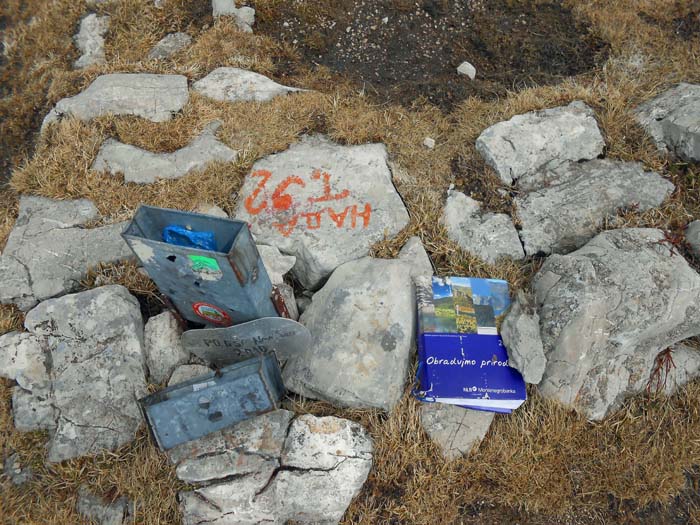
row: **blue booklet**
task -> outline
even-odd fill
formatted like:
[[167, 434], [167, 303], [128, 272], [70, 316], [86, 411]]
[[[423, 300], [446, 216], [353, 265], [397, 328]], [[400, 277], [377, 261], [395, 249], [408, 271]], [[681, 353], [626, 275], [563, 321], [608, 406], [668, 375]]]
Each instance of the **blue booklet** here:
[[510, 296], [507, 282], [502, 280], [459, 277], [432, 277], [432, 281], [418, 282], [416, 288], [418, 311], [418, 359], [417, 384], [413, 394], [422, 401], [453, 404], [473, 409], [510, 413], [526, 400], [525, 384], [520, 373], [508, 365], [508, 354], [498, 333], [498, 328], [510, 304]]

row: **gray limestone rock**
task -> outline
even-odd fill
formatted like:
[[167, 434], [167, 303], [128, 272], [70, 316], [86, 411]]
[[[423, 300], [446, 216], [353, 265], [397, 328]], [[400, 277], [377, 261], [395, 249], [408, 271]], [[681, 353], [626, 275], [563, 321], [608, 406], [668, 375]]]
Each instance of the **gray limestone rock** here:
[[33, 478], [33, 472], [30, 466], [22, 466], [20, 458], [18, 454], [14, 453], [6, 457], [4, 463], [4, 473], [13, 484], [17, 486], [23, 485]]
[[23, 432], [42, 430], [54, 430], [56, 427], [56, 420], [57, 416], [53, 401], [52, 393], [49, 386], [40, 388], [36, 386], [31, 392], [19, 386], [12, 388], [12, 406], [14, 425], [17, 430]]
[[179, 480], [195, 484], [210, 483], [235, 476], [241, 476], [261, 472], [271, 475], [280, 464], [279, 460], [291, 421], [294, 413], [284, 410], [277, 410], [242, 422], [232, 427], [180, 445], [168, 451], [169, 459], [177, 466], [176, 471]]
[[138, 302], [124, 287], [113, 285], [45, 301], [28, 313], [25, 320], [25, 326], [31, 335], [41, 341], [49, 385], [26, 390], [20, 386], [13, 393], [13, 408], [16, 427], [21, 430], [33, 430], [39, 428], [55, 429], [48, 446], [48, 461], [55, 462], [116, 448], [132, 441], [143, 419], [136, 399], [146, 394], [143, 349], [143, 325]]
[[685, 234], [686, 240], [694, 256], [700, 259], [700, 220], [697, 220], [690, 223], [685, 230]]
[[500, 332], [509, 357], [509, 365], [516, 369], [520, 372], [527, 383], [537, 384], [541, 381], [546, 365], [546, 359], [540, 333], [540, 323], [534, 299], [521, 290], [517, 295], [501, 325]]
[[400, 251], [397, 258], [411, 266], [411, 277], [415, 279], [420, 276], [432, 276], [434, 272], [432, 263], [419, 237], [415, 236], [408, 239]]
[[85, 68], [93, 65], [105, 63], [104, 37], [109, 28], [110, 16], [102, 16], [92, 13], [83, 18], [80, 23], [79, 31], [74, 37], [74, 41], [81, 54], [80, 58], [74, 62], [74, 67], [77, 69]]
[[46, 356], [40, 339], [29, 333], [11, 332], [0, 336], [0, 376], [17, 382], [20, 387], [31, 392], [35, 387], [40, 389], [49, 385], [49, 379], [45, 362]]
[[168, 58], [191, 45], [193, 39], [187, 34], [182, 32], [170, 33], [164, 37], [149, 51], [148, 59], [155, 60]]
[[580, 249], [568, 255], [552, 255], [547, 259], [535, 278], [533, 286], [539, 310], [541, 333], [547, 364], [540, 386], [542, 394], [575, 408], [592, 420], [599, 420], [620, 406], [624, 399], [640, 391], [648, 379], [658, 353], [680, 341], [700, 334], [700, 276], [664, 242], [663, 232], [655, 229], [620, 229], [601, 233]]
[[476, 201], [458, 191], [450, 190], [441, 220], [446, 228], [448, 237], [459, 245], [462, 249], [471, 253], [491, 264], [496, 263], [500, 258], [505, 257], [518, 260], [524, 258], [524, 252], [517, 232], [510, 217], [505, 214], [498, 214], [481, 211], [481, 205]]
[[556, 253], [566, 253], [580, 247], [593, 237], [608, 218], [614, 217], [619, 210], [632, 207], [642, 212], [660, 205], [675, 189], [673, 184], [654, 172], [646, 172], [640, 163], [598, 159], [582, 163], [566, 163], [554, 169], [546, 169], [520, 178], [518, 185], [523, 192], [514, 200], [521, 227], [520, 235], [528, 255]]
[[226, 162], [235, 160], [238, 152], [230, 148], [216, 138], [216, 132], [222, 123], [217, 121], [208, 125], [202, 133], [186, 146], [172, 153], [155, 153], [108, 138], [102, 145], [92, 166], [92, 170], [108, 172], [114, 174], [122, 173], [126, 182], [133, 182], [143, 184], [152, 183], [160, 179], [173, 179], [180, 178], [193, 171], [201, 171], [210, 163], [215, 161]]
[[287, 309], [290, 319], [297, 321], [300, 315], [295, 296], [293, 286], [283, 282], [275, 285], [281, 296]]
[[635, 111], [637, 120], [651, 136], [660, 150], [674, 154], [686, 161], [700, 161], [700, 85], [682, 83], [640, 106]]
[[449, 461], [457, 459], [467, 454], [480, 444], [489, 429], [495, 414], [490, 412], [472, 410], [454, 405], [439, 403], [421, 403], [420, 412], [420, 417], [423, 428], [430, 438], [440, 446], [443, 456]]
[[266, 102], [278, 96], [301, 91], [301, 89], [284, 86], [277, 83], [265, 76], [254, 72], [232, 67], [219, 67], [200, 80], [196, 81], [193, 85], [193, 89], [205, 96], [216, 100], [229, 102], [250, 101]]
[[265, 245], [257, 245], [257, 248], [269, 277], [273, 285], [284, 283], [284, 276], [293, 268], [296, 263], [296, 257], [282, 254], [276, 247]]
[[458, 74], [469, 77], [473, 81], [476, 77], [477, 70], [470, 62], [466, 61], [461, 63], [457, 69]]
[[177, 367], [171, 375], [167, 385], [169, 387], [209, 373], [212, 370], [207, 366], [196, 364], [185, 364]]
[[177, 366], [187, 363], [189, 359], [189, 353], [184, 349], [180, 340], [182, 330], [173, 312], [166, 311], [147, 320], [144, 331], [144, 342], [145, 354], [151, 382], [159, 384], [167, 381]]
[[700, 376], [700, 350], [694, 348], [682, 343], [679, 343], [671, 348], [672, 365], [668, 368], [664, 368], [662, 363], [655, 378], [653, 374], [645, 381], [635, 387], [640, 391], [649, 387], [652, 392], [656, 389], [664, 392], [667, 395], [672, 395], [681, 387]]
[[477, 139], [476, 147], [489, 165], [494, 168], [504, 183], [509, 184], [520, 177], [547, 166], [554, 167], [564, 162], [592, 159], [601, 154], [605, 144], [591, 108], [582, 102], [577, 101], [565, 106], [553, 108], [517, 115], [507, 121], [500, 122], [486, 129]]
[[122, 525], [128, 523], [128, 511], [129, 503], [126, 497], [122, 497], [111, 503], [109, 503], [91, 493], [86, 485], [82, 485], [79, 490], [76, 506], [76, 511], [82, 516], [100, 525]]
[[124, 223], [86, 229], [86, 224], [97, 218], [98, 212], [93, 204], [88, 200], [58, 201], [41, 197], [21, 196], [19, 214], [0, 260], [0, 279], [4, 285], [0, 289], [0, 304], [16, 304], [21, 310], [27, 310], [42, 300], [67, 293], [75, 289], [90, 267], [103, 263], [112, 263], [132, 258], [131, 251], [121, 237]]
[[336, 269], [324, 287], [314, 295], [312, 304], [304, 312], [301, 321], [311, 332], [314, 342], [305, 352], [291, 356], [283, 372], [283, 379], [288, 389], [308, 397], [323, 399], [342, 406], [361, 407], [375, 407], [390, 411], [402, 396], [407, 377], [415, 326], [414, 301], [409, 267], [404, 263], [394, 260], [383, 260], [366, 257], [343, 265]]
[[410, 222], [408, 213], [392, 182], [391, 172], [387, 164], [387, 151], [383, 144], [369, 144], [358, 146], [340, 146], [321, 136], [307, 136], [284, 152], [266, 157], [255, 163], [240, 192], [235, 217], [250, 223], [252, 231], [259, 243], [275, 246], [282, 252], [297, 258], [293, 272], [305, 289], [317, 289], [331, 272], [343, 263], [365, 256], [375, 242], [395, 235]]
[[338, 523], [367, 478], [372, 462], [372, 443], [367, 433], [359, 424], [334, 417], [319, 418], [311, 415], [304, 415], [292, 420], [293, 413], [281, 410], [245, 422], [230, 429], [182, 446], [170, 452], [171, 459], [178, 465], [177, 472], [180, 478], [202, 486], [192, 491], [179, 493], [184, 523], [190, 525], [209, 523], [230, 524], [288, 523], [321, 524]]
[[194, 210], [195, 213], [203, 214], [221, 218], [229, 218], [228, 214], [220, 207], [216, 205], [208, 203], [200, 203]]
[[59, 120], [63, 115], [72, 116], [81, 120], [88, 120], [109, 114], [120, 115], [134, 115], [156, 122], [166, 122], [187, 103], [189, 96], [187, 78], [182, 75], [164, 75], [141, 73], [114, 73], [97, 77], [87, 89], [73, 97], [61, 99], [43, 120], [42, 131], [49, 123]]
[[212, 0], [212, 6], [213, 16], [216, 18], [223, 16], [234, 16], [240, 29], [245, 32], [252, 32], [252, 27], [255, 22], [255, 9], [247, 6], [243, 6], [238, 9], [235, 4], [235, 0]]

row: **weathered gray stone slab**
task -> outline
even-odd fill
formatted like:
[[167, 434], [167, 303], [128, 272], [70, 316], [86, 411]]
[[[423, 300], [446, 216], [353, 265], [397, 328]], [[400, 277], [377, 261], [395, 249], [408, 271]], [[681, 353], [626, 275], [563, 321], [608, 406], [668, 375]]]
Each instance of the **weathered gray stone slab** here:
[[498, 214], [487, 212], [482, 212], [480, 204], [461, 192], [450, 190], [441, 220], [447, 231], [448, 237], [459, 245], [462, 249], [471, 253], [489, 263], [494, 264], [501, 258], [522, 259], [525, 255], [517, 232], [510, 217], [505, 214]]
[[672, 355], [673, 364], [667, 369], [661, 367], [660, 372], [656, 378], [651, 377], [637, 385], [637, 389], [645, 389], [649, 386], [650, 391], [654, 392], [657, 388], [662, 391], [667, 395], [672, 395], [681, 387], [694, 380], [700, 376], [700, 350], [694, 348], [682, 343], [672, 346]]
[[143, 326], [138, 302], [123, 286], [111, 285], [43, 302], [27, 314], [24, 324], [30, 334], [40, 340], [45, 354], [43, 361], [50, 384], [47, 388], [32, 388], [31, 392], [18, 386], [13, 394], [13, 408], [17, 429], [55, 428], [48, 446], [48, 461], [54, 462], [116, 448], [132, 441], [143, 419], [136, 399], [146, 394], [143, 348]]
[[419, 237], [415, 236], [408, 239], [400, 251], [398, 257], [398, 259], [410, 265], [411, 278], [415, 278], [422, 276], [433, 276], [434, 270], [431, 261]]
[[81, 69], [93, 65], [105, 63], [104, 37], [109, 28], [110, 16], [100, 16], [93, 13], [88, 15], [81, 20], [78, 33], [74, 37], [74, 41], [81, 55], [74, 63], [75, 69]]
[[344, 263], [367, 255], [371, 246], [378, 241], [395, 235], [410, 222], [408, 213], [392, 182], [391, 172], [387, 164], [387, 149], [381, 144], [369, 144], [358, 146], [340, 146], [321, 136], [307, 136], [284, 152], [266, 157], [255, 163], [251, 174], [247, 176], [240, 194], [235, 217], [250, 223], [257, 242], [274, 246], [297, 258], [293, 272], [306, 289], [316, 289], [333, 270]]
[[193, 39], [187, 34], [182, 32], [170, 33], [164, 37], [153, 47], [149, 53], [148, 58], [154, 60], [163, 59], [168, 58], [191, 45]]
[[78, 499], [76, 505], [76, 511], [82, 516], [100, 525], [122, 525], [127, 523], [128, 511], [129, 502], [126, 497], [122, 497], [110, 503], [96, 496], [90, 492], [86, 484], [79, 488]]
[[540, 323], [534, 299], [521, 290], [518, 293], [501, 325], [500, 333], [509, 356], [509, 365], [516, 369], [520, 372], [527, 383], [538, 384], [541, 380], [546, 367], [546, 359], [540, 333]]
[[172, 386], [209, 373], [212, 370], [207, 366], [196, 364], [185, 364], [177, 367], [173, 372], [168, 382], [167, 387]]
[[237, 8], [234, 0], [212, 0], [212, 6], [213, 16], [216, 18], [223, 16], [234, 16], [240, 29], [245, 32], [253, 32], [252, 27], [255, 21], [255, 9], [248, 6], [244, 6]]
[[52, 430], [56, 428], [56, 422], [57, 414], [54, 405], [50, 384], [43, 388], [35, 387], [30, 391], [19, 386], [12, 388], [12, 405], [14, 425], [17, 430], [23, 432], [41, 430]]
[[194, 212], [221, 218], [229, 218], [228, 214], [220, 207], [216, 205], [208, 203], [201, 203], [195, 208]]
[[42, 388], [50, 384], [45, 362], [46, 356], [40, 340], [32, 334], [16, 332], [11, 332], [0, 336], [0, 376], [17, 382], [23, 389], [31, 391], [35, 388]]
[[[184, 524], [217, 523], [221, 524], [293, 523], [315, 524], [338, 523], [367, 478], [372, 462], [372, 443], [367, 433], [359, 424], [334, 417], [319, 418], [311, 415], [303, 415], [290, 422], [293, 415], [285, 411], [278, 411], [257, 418], [218, 434], [188, 445], [189, 449], [174, 449], [178, 457], [170, 457], [178, 464], [177, 471], [181, 478], [197, 484], [215, 482], [188, 492], [179, 493]], [[227, 481], [218, 483], [225, 475]]]
[[189, 353], [184, 348], [181, 342], [182, 329], [171, 311], [166, 311], [147, 320], [144, 331], [145, 354], [151, 382], [159, 384], [167, 381], [177, 366], [187, 363], [189, 359]]
[[700, 276], [664, 240], [664, 232], [654, 229], [621, 229], [601, 233], [582, 248], [568, 255], [551, 255], [534, 279], [534, 290], [539, 310], [541, 333], [547, 364], [540, 387], [542, 393], [582, 412], [590, 419], [599, 420], [620, 406], [624, 399], [638, 392], [649, 376], [658, 353], [682, 340], [700, 334]]
[[257, 245], [257, 248], [269, 277], [273, 285], [278, 285], [284, 283], [284, 276], [293, 268], [296, 263], [296, 257], [282, 254], [276, 247], [265, 245]]
[[250, 71], [232, 67], [219, 67], [203, 78], [195, 82], [192, 86], [194, 90], [203, 95], [216, 100], [229, 102], [252, 101], [265, 102], [279, 96], [301, 91], [300, 89], [281, 85], [263, 75]]
[[638, 121], [652, 137], [660, 150], [674, 154], [686, 161], [700, 161], [700, 85], [681, 83], [653, 99], [639, 106], [635, 112]]
[[366, 258], [343, 265], [336, 269], [324, 287], [314, 295], [312, 303], [301, 316], [301, 321], [311, 332], [314, 341], [304, 351], [290, 356], [282, 374], [287, 388], [306, 397], [323, 399], [342, 406], [363, 407], [375, 407], [390, 411], [403, 395], [414, 336], [415, 316], [410, 267], [400, 261]]
[[33, 469], [29, 466], [23, 466], [20, 458], [18, 454], [14, 453], [6, 457], [4, 461], [4, 474], [14, 485], [19, 486], [25, 484], [33, 478]]
[[553, 167], [565, 162], [592, 159], [601, 154], [605, 144], [591, 108], [582, 102], [577, 101], [565, 106], [553, 108], [517, 115], [507, 121], [500, 122], [486, 129], [477, 139], [476, 147], [489, 165], [494, 168], [504, 183], [509, 184], [523, 175], [548, 166]]
[[169, 458], [177, 467], [176, 471], [179, 478], [185, 482], [198, 484], [215, 482], [229, 477], [246, 475], [258, 472], [267, 473], [269, 477], [278, 466], [290, 423], [294, 414], [285, 410], [277, 410], [242, 422], [230, 428], [178, 446], [168, 451]]
[[633, 207], [640, 211], [645, 211], [660, 205], [675, 189], [673, 184], [654, 172], [646, 172], [640, 163], [598, 159], [582, 163], [566, 163], [552, 170], [547, 169], [520, 178], [518, 185], [524, 191], [514, 200], [521, 227], [520, 235], [528, 255], [556, 253], [566, 253], [580, 247], [593, 237], [608, 218], [613, 217], [622, 209]]
[[457, 459], [467, 454], [473, 449], [479, 445], [488, 431], [495, 415], [493, 412], [471, 410], [458, 406], [440, 403], [421, 403], [420, 412], [421, 424], [430, 438], [440, 446], [443, 456], [449, 461]]
[[19, 215], [0, 260], [0, 279], [4, 284], [0, 289], [0, 304], [16, 304], [21, 310], [27, 310], [42, 300], [67, 293], [75, 289], [90, 267], [103, 263], [113, 263], [131, 258], [132, 254], [120, 234], [124, 227], [123, 223], [93, 228], [81, 228], [98, 216], [97, 208], [88, 200], [62, 201], [24, 195], [20, 200]]
[[700, 259], [700, 220], [697, 220], [690, 223], [685, 230], [685, 234], [686, 240], [694, 256]]
[[72, 116], [81, 120], [88, 120], [109, 114], [122, 115], [134, 115], [156, 122], [166, 122], [187, 103], [189, 96], [186, 76], [180, 75], [162, 75], [142, 73], [115, 73], [100, 76], [84, 91], [73, 97], [61, 99], [43, 120], [42, 128], [66, 115]]
[[197, 137], [188, 145], [172, 153], [155, 153], [130, 145], [122, 143], [114, 139], [107, 139], [102, 145], [92, 166], [92, 170], [109, 172], [114, 175], [122, 172], [126, 182], [132, 182], [144, 184], [154, 182], [160, 179], [175, 179], [180, 178], [193, 171], [201, 171], [210, 163], [215, 161], [226, 162], [235, 160], [238, 152], [230, 148], [216, 138], [216, 132], [220, 126], [221, 122], [213, 122], [207, 126], [201, 135]]

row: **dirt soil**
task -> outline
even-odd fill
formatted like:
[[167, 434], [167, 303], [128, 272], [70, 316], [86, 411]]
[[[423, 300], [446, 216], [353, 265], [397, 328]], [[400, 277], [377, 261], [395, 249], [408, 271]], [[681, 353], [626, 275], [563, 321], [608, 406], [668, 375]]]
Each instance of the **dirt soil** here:
[[[489, 99], [504, 96], [508, 90], [515, 90], [534, 85], [556, 84], [564, 78], [588, 72], [604, 61], [608, 52], [607, 44], [592, 35], [588, 26], [573, 17], [572, 12], [557, 2], [493, 0], [423, 0], [419, 2], [404, 0], [342, 0], [334, 3], [333, 8], [310, 12], [305, 2], [291, 1], [280, 4], [274, 19], [263, 20], [257, 27], [258, 31], [298, 46], [306, 62], [323, 66], [346, 77], [380, 99], [409, 106], [421, 98], [446, 109], [471, 96]], [[474, 82], [456, 72], [462, 61], [469, 61], [478, 71]]]

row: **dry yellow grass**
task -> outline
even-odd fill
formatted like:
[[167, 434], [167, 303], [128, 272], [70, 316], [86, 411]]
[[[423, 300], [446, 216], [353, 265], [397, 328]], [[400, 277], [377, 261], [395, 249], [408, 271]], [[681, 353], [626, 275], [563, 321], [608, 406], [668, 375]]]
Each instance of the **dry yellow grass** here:
[[[126, 219], [140, 203], [187, 209], [207, 201], [232, 212], [243, 177], [257, 158], [285, 148], [305, 132], [324, 132], [341, 143], [385, 142], [392, 157], [396, 184], [409, 209], [412, 223], [395, 239], [375, 245], [375, 256], [392, 257], [410, 234], [420, 235], [439, 273], [504, 277], [516, 288], [527, 286], [540, 261], [486, 265], [448, 241], [438, 219], [449, 183], [474, 190], [490, 209], [510, 211], [510, 200], [500, 197], [498, 180], [474, 149], [474, 140], [487, 126], [522, 112], [582, 100], [593, 106], [606, 139], [608, 157], [637, 161], [672, 178], [679, 189], [660, 210], [639, 214], [629, 210], [620, 217], [624, 224], [654, 226], [676, 230], [700, 213], [698, 169], [673, 163], [661, 156], [633, 119], [630, 109], [678, 81], [700, 82], [699, 40], [681, 40], [672, 34], [672, 21], [696, 8], [695, 2], [646, 0], [570, 0], [565, 2], [591, 23], [595, 33], [611, 44], [611, 58], [602, 70], [553, 86], [532, 88], [495, 101], [466, 100], [448, 115], [418, 102], [411, 108], [375, 104], [355, 87], [326, 71], [299, 64], [285, 82], [318, 90], [264, 103], [221, 104], [194, 95], [182, 113], [169, 122], [157, 124], [134, 118], [110, 117], [84, 123], [68, 119], [50, 128], [30, 155], [30, 129], [60, 97], [76, 93], [101, 73], [127, 71], [182, 73], [195, 80], [218, 66], [240, 66], [276, 76], [286, 72], [278, 65], [298, 60], [295, 51], [267, 37], [240, 33], [231, 22], [212, 20], [203, 0], [171, 0], [159, 11], [150, 0], [126, 0], [106, 8], [114, 18], [107, 39], [107, 64], [76, 73], [69, 66], [76, 55], [70, 39], [85, 6], [82, 2], [32, 0], [23, 8], [18, 0], [9, 0], [0, 9], [10, 24], [7, 74], [14, 92], [0, 103], [0, 135], [12, 146], [17, 164], [10, 189], [1, 193], [0, 240], [8, 234], [16, 214], [16, 191], [60, 198], [86, 197], [94, 200], [107, 222]], [[596, 425], [540, 397], [534, 388], [526, 405], [511, 416], [498, 416], [481, 448], [459, 462], [445, 463], [419, 426], [417, 402], [407, 395], [391, 415], [369, 410], [340, 410], [323, 403], [287, 400], [294, 411], [341, 415], [365, 424], [375, 441], [375, 464], [365, 488], [347, 512], [345, 523], [576, 523], [634, 521], [634, 511], [646, 505], [681, 505], [697, 523], [700, 513], [689, 498], [676, 499], [700, 463], [700, 383], [695, 382], [671, 398], [638, 396], [612, 417]], [[39, 473], [28, 489], [17, 489], [4, 482], [0, 496], [0, 521], [7, 523], [80, 523], [73, 510], [78, 485], [87, 482], [99, 493], [114, 498], [125, 494], [137, 502], [135, 523], [168, 524], [177, 522], [175, 491], [181, 487], [164, 458], [142, 431], [136, 442], [116, 452], [49, 467], [43, 465], [45, 433], [17, 434], [11, 424], [9, 383], [0, 383], [0, 450], [15, 451]], [[155, 151], [171, 151], [185, 145], [213, 118], [223, 122], [219, 137], [242, 154], [236, 162], [215, 165], [179, 180], [140, 186], [89, 170], [101, 142], [108, 136]], [[159, 300], [152, 284], [128, 264], [94, 271], [84, 282], [85, 287], [112, 282], [122, 283], [147, 302]], [[192, 47], [169, 60], [158, 62], [145, 60], [149, 47], [172, 30], [186, 30], [196, 39]], [[0, 333], [21, 327], [22, 317], [15, 309], [0, 308]], [[278, 0], [256, 1], [259, 17], [273, 17]], [[437, 141], [434, 151], [421, 146], [426, 135]], [[637, 56], [645, 57], [640, 69]]]

